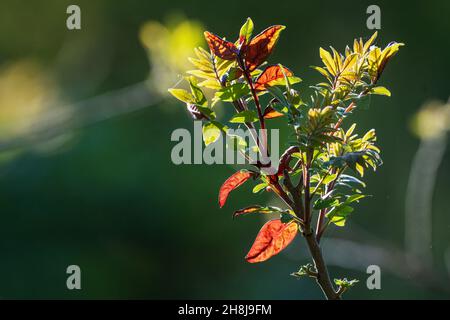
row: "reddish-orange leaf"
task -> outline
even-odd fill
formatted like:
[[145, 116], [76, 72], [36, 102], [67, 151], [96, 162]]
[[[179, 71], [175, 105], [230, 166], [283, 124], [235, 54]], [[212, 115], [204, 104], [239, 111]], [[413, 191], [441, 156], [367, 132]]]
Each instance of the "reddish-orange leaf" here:
[[265, 118], [263, 119], [271, 119], [280, 117], [284, 116], [284, 114], [277, 111], [272, 108], [273, 107], [268, 106], [264, 111], [263, 117]]
[[266, 60], [271, 53], [278, 39], [280, 33], [286, 26], [276, 25], [268, 28], [263, 31], [258, 35], [254, 37], [248, 46], [246, 50], [245, 57], [247, 66], [250, 71], [254, 70], [256, 68]]
[[260, 75], [257, 79], [254, 86], [255, 90], [260, 91], [264, 90], [265, 87], [273, 85], [276, 81], [284, 78], [283, 70], [287, 77], [289, 77], [293, 76], [293, 73], [288, 69], [284, 67], [280, 67], [279, 65], [273, 65], [275, 66], [270, 66], [265, 69]]
[[210, 32], [206, 31], [204, 35], [212, 53], [221, 58], [225, 60], [234, 60], [236, 57], [237, 48], [233, 43], [225, 40]]
[[251, 248], [246, 257], [246, 260], [251, 263], [261, 262], [267, 260], [280, 252], [290, 244], [298, 232], [298, 226], [294, 221], [286, 224], [282, 223], [280, 219], [276, 219], [268, 222], [261, 228]]
[[241, 185], [251, 177], [253, 176], [253, 172], [242, 171], [238, 171], [228, 178], [223, 184], [220, 189], [219, 194], [219, 203], [220, 207], [223, 207], [227, 199], [230, 192]]

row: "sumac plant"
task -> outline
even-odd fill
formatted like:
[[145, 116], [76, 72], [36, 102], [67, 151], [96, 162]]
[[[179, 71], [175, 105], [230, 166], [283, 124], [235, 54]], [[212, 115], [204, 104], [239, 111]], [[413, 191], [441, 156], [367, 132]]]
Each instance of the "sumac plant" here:
[[[284, 208], [260, 205], [252, 205], [236, 211], [234, 217], [246, 215], [267, 214], [278, 214], [280, 218], [271, 220], [263, 225], [245, 259], [250, 263], [262, 262], [276, 255], [290, 244], [298, 234], [305, 237], [313, 262], [303, 266], [292, 276], [307, 276], [315, 278], [327, 299], [340, 299], [345, 291], [358, 280], [336, 279], [331, 281], [320, 247], [320, 240], [330, 226], [343, 227], [354, 209], [353, 205], [368, 196], [361, 191], [366, 187], [361, 178], [367, 168], [376, 169], [381, 163], [380, 150], [376, 145], [376, 135], [373, 129], [361, 135], [356, 133], [356, 124], [346, 124], [345, 120], [357, 109], [367, 108], [372, 94], [390, 96], [389, 90], [377, 84], [387, 64], [403, 44], [391, 42], [383, 49], [375, 45], [376, 33], [367, 40], [357, 39], [341, 53], [332, 47], [328, 50], [320, 48], [321, 66], [313, 67], [323, 77], [323, 81], [309, 88], [308, 98], [303, 99], [293, 86], [301, 81], [291, 70], [281, 64], [267, 65], [266, 61], [271, 54], [284, 27], [279, 25], [269, 27], [253, 37], [253, 22], [249, 17], [240, 30], [238, 39], [233, 43], [210, 32], [204, 33], [209, 49], [195, 48], [196, 57], [190, 59], [196, 70], [187, 71], [190, 91], [174, 87], [168, 91], [184, 103], [194, 119], [203, 121], [204, 141], [208, 144], [215, 141], [220, 133], [227, 134], [231, 125], [244, 126], [250, 129], [265, 129], [268, 121], [275, 118], [284, 118], [291, 131], [291, 141], [286, 141], [287, 148], [281, 156], [276, 171], [268, 174], [257, 161], [250, 169], [236, 172], [224, 182], [219, 193], [219, 206], [224, 206], [230, 192], [249, 180], [259, 181], [253, 193], [270, 192], [281, 198]], [[216, 119], [215, 106], [218, 101], [230, 103], [235, 112], [227, 125]], [[260, 153], [269, 151], [267, 135], [253, 137]], [[210, 102], [201, 88], [215, 91]]]

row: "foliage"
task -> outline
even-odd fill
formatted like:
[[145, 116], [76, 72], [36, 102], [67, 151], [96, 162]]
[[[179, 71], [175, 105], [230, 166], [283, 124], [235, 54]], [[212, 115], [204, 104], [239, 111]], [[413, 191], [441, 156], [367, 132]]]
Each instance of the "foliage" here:
[[[221, 124], [217, 125], [226, 135], [229, 124], [245, 125], [249, 129], [266, 128], [266, 120], [284, 117], [295, 139], [281, 157], [276, 174], [267, 174], [258, 163], [251, 171], [239, 171], [226, 180], [219, 191], [219, 205], [223, 207], [231, 191], [252, 178], [260, 181], [254, 188], [254, 193], [273, 192], [285, 203], [286, 209], [255, 205], [236, 211], [234, 215], [277, 213], [280, 218], [271, 220], [262, 227], [245, 259], [252, 263], [264, 261], [279, 253], [292, 241], [299, 231], [307, 239], [315, 266], [306, 265], [293, 275], [300, 276], [305, 274], [315, 276], [328, 298], [339, 298], [344, 290], [335, 290], [330, 281], [324, 282], [324, 274], [328, 278], [327, 268], [320, 263], [322, 259], [318, 243], [331, 223], [342, 228], [354, 210], [354, 204], [368, 196], [361, 192], [365, 185], [360, 179], [368, 168], [375, 169], [382, 164], [380, 150], [376, 145], [376, 133], [373, 129], [361, 135], [356, 134], [356, 123], [344, 130], [342, 126], [344, 120], [358, 108], [368, 108], [371, 95], [391, 96], [388, 89], [377, 84], [387, 64], [403, 44], [392, 42], [382, 49], [375, 45], [376, 33], [366, 42], [361, 39], [355, 39], [352, 48], [347, 46], [342, 54], [332, 47], [328, 50], [320, 48], [319, 53], [323, 66], [312, 67], [324, 77], [324, 81], [310, 87], [313, 94], [302, 101], [299, 91], [292, 86], [302, 81], [291, 70], [280, 64], [266, 66], [265, 62], [271, 54], [284, 27], [280, 25], [271, 26], [252, 38], [254, 23], [249, 17], [240, 30], [238, 39], [233, 43], [210, 32], [204, 32], [210, 51], [200, 48], [195, 49], [196, 58], [189, 59], [197, 69], [186, 72], [199, 80], [187, 77], [192, 92], [175, 89], [168, 90], [177, 98], [185, 102], [193, 117], [204, 121], [204, 126], [211, 126], [212, 121], [218, 124], [214, 110], [217, 102], [228, 102], [232, 104], [236, 112], [227, 125]], [[259, 151], [263, 153], [268, 149], [268, 138], [256, 140]], [[336, 282], [339, 288], [348, 288], [356, 282], [343, 279]], [[211, 103], [207, 101], [203, 89], [214, 91]], [[267, 94], [271, 99], [264, 109], [260, 97]], [[205, 143], [212, 140], [207, 136]]]

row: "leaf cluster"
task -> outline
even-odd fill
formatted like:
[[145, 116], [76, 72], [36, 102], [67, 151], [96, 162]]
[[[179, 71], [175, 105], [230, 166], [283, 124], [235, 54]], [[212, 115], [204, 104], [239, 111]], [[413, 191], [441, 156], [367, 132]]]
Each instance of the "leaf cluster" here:
[[[286, 27], [279, 25], [272, 26], [253, 37], [254, 22], [248, 17], [234, 42], [209, 32], [204, 33], [210, 51], [198, 47], [194, 51], [195, 57], [189, 59], [195, 68], [186, 72], [190, 90], [174, 88], [169, 89], [170, 93], [183, 102], [194, 119], [203, 121], [204, 142], [207, 146], [217, 140], [220, 134], [227, 134], [231, 126], [242, 126], [249, 129], [266, 128], [266, 122], [276, 118], [283, 118], [291, 130], [292, 138], [280, 159], [276, 174], [267, 174], [258, 163], [250, 170], [237, 172], [225, 181], [219, 192], [219, 207], [225, 206], [229, 193], [250, 179], [258, 181], [253, 190], [254, 193], [271, 192], [282, 200], [286, 208], [261, 205], [253, 205], [236, 211], [233, 216], [264, 214], [279, 215], [263, 226], [247, 256], [247, 262], [260, 262], [268, 259], [282, 250], [293, 240], [298, 231], [307, 232], [314, 228], [317, 242], [330, 224], [343, 227], [354, 210], [354, 204], [367, 197], [362, 191], [366, 185], [361, 180], [367, 168], [375, 170], [382, 162], [379, 149], [376, 145], [376, 133], [373, 129], [361, 134], [356, 133], [356, 123], [344, 129], [345, 119], [358, 109], [368, 109], [372, 95], [392, 95], [388, 89], [378, 84], [387, 64], [403, 44], [391, 42], [383, 49], [375, 45], [377, 32], [366, 41], [357, 39], [341, 53], [331, 46], [329, 50], [320, 48], [319, 54], [322, 65], [313, 67], [323, 77], [322, 81], [310, 87], [312, 94], [302, 98], [302, 92], [295, 88], [301, 81], [290, 69], [280, 64], [267, 65], [266, 61], [273, 51], [281, 33]], [[236, 112], [225, 124], [216, 119], [215, 107], [229, 103]], [[255, 141], [260, 152], [269, 149], [267, 136]], [[339, 286], [348, 288], [353, 282], [339, 281]], [[305, 266], [297, 275], [313, 271]], [[261, 97], [265, 95], [269, 98], [264, 106]]]

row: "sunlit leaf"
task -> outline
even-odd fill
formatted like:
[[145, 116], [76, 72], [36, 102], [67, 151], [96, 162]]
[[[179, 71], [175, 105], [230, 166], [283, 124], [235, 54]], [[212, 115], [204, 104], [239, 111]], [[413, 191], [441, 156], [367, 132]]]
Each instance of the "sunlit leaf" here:
[[334, 279], [335, 284], [339, 287], [346, 288], [352, 287], [353, 286], [360, 281], [356, 279], [348, 280], [345, 278], [343, 279]]
[[280, 252], [290, 244], [295, 237], [298, 231], [298, 227], [296, 223], [292, 222], [287, 224], [281, 222], [278, 218], [277, 220], [271, 220], [264, 225], [259, 232], [250, 250], [246, 256], [246, 260], [251, 263], [261, 262], [267, 260]]
[[285, 29], [285, 26], [280, 25], [276, 25], [268, 28], [263, 31], [252, 39], [246, 50], [245, 55], [245, 59], [247, 67], [250, 71], [254, 70], [266, 60], [272, 52], [275, 45], [279, 37], [281, 31]]
[[168, 89], [168, 92], [172, 94], [174, 97], [183, 102], [188, 103], [195, 103], [195, 98], [192, 94], [187, 91], [183, 89], [170, 88], [172, 89]]
[[232, 85], [221, 89], [215, 93], [215, 98], [222, 101], [228, 102], [232, 102], [237, 100], [244, 96], [249, 94], [250, 90], [247, 84], [243, 83], [236, 83]]
[[269, 106], [264, 110], [264, 111], [263, 115], [264, 119], [272, 119], [284, 116], [284, 114], [276, 110]]
[[231, 148], [233, 150], [238, 151], [240, 150], [245, 151], [246, 146], [247, 148], [247, 143], [244, 138], [238, 135], [228, 134], [227, 137], [228, 139], [227, 148]]
[[208, 61], [204, 59], [197, 59], [189, 57], [188, 59], [198, 70], [209, 73], [214, 71], [211, 67], [210, 63], [208, 63]]
[[364, 45], [363, 48], [363, 52], [364, 52], [368, 51], [371, 45], [372, 45], [376, 38], [378, 34], [377, 30], [371, 37]]
[[264, 182], [262, 183], [261, 183], [255, 186], [252, 191], [254, 193], [258, 193], [266, 188], [268, 185], [268, 184]]
[[212, 53], [222, 59], [227, 60], [234, 60], [236, 57], [237, 49], [235, 45], [231, 42], [225, 40], [214, 34], [210, 32], [206, 31], [204, 34], [209, 47]]
[[336, 172], [335, 174], [332, 174], [328, 175], [324, 178], [322, 183], [325, 185], [330, 183], [331, 181], [335, 180], [335, 179], [337, 176]]
[[198, 83], [198, 86], [201, 87], [205, 87], [211, 89], [218, 90], [222, 88], [222, 87], [217, 80], [214, 80], [208, 79]]
[[255, 90], [259, 91], [263, 90], [267, 87], [271, 86], [276, 85], [278, 80], [284, 80], [285, 76], [290, 77], [294, 74], [288, 69], [284, 67], [277, 65], [268, 66], [261, 74], [256, 80], [254, 86]]
[[341, 227], [345, 226], [346, 221], [351, 212], [353, 212], [353, 208], [347, 205], [342, 205], [338, 207], [336, 207], [332, 210], [326, 215], [329, 220], [337, 226]]
[[234, 123], [251, 123], [259, 120], [256, 112], [252, 110], [246, 110], [233, 115], [233, 116], [229, 121], [229, 122]]
[[202, 128], [203, 140], [206, 146], [217, 141], [220, 137], [222, 131], [221, 127], [216, 123], [218, 122], [211, 121], [213, 122], [208, 122], [204, 124]]
[[320, 198], [314, 202], [314, 209], [319, 210], [335, 206], [335, 205], [339, 204], [339, 200], [334, 198], [328, 198], [324, 199]]
[[382, 95], [390, 97], [391, 96], [391, 92], [386, 88], [381, 86], [379, 86], [371, 89], [370, 92], [372, 94]]
[[210, 79], [211, 77], [211, 73], [206, 72], [202, 70], [190, 70], [185, 73], [187, 73], [196, 77], [204, 79]]
[[328, 51], [322, 48], [320, 48], [320, 56], [324, 64], [327, 68], [328, 71], [334, 76], [336, 75], [337, 71], [337, 67], [334, 60], [331, 55]]
[[251, 178], [254, 174], [254, 173], [247, 171], [242, 170], [235, 173], [226, 180], [221, 187], [219, 193], [219, 204], [221, 208], [225, 204], [228, 197], [229, 193], [241, 185], [246, 181]]
[[328, 71], [325, 69], [321, 67], [313, 66], [312, 68], [319, 72], [320, 73], [327, 78], [330, 79], [330, 75]]
[[361, 199], [368, 197], [366, 196], [368, 195], [360, 194], [355, 194], [350, 196], [346, 199], [345, 203], [348, 204], [356, 201], [357, 202]]
[[278, 104], [279, 103], [284, 107], [289, 108], [290, 106], [290, 105], [283, 93], [283, 92], [280, 88], [276, 87], [266, 87], [267, 91], [276, 99], [278, 100]]
[[199, 87], [197, 84], [197, 80], [193, 77], [189, 77], [188, 79], [189, 85], [190, 83], [191, 92], [195, 99], [196, 104], [202, 106], [206, 106], [207, 104], [207, 100], [203, 92]]
[[247, 18], [247, 19], [243, 26], [241, 27], [239, 37], [239, 42], [242, 44], [247, 44], [253, 32], [254, 25], [252, 20], [251, 18]]
[[199, 82], [198, 86], [203, 87], [214, 89], [220, 89], [222, 86], [221, 81], [223, 77], [228, 71], [236, 62], [234, 61], [224, 60], [218, 57], [210, 54], [211, 53], [200, 47], [194, 49], [195, 55], [196, 53], [196, 58], [190, 58], [189, 61], [198, 69], [192, 70], [188, 70], [187, 73], [203, 80], [203, 82]]

